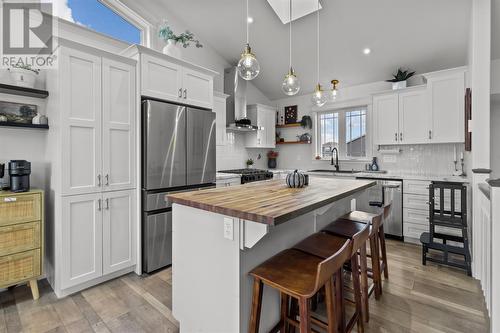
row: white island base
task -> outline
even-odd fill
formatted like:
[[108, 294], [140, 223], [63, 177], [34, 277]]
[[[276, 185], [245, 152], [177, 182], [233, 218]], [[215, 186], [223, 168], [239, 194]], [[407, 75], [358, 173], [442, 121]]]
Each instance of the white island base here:
[[[330, 222], [355, 208], [355, 197], [363, 192], [347, 197], [275, 226], [248, 221], [178, 204], [173, 204], [173, 259], [172, 276], [173, 298], [173, 315], [180, 323], [180, 332], [185, 333], [201, 332], [214, 333], [245, 333], [248, 329], [252, 292], [252, 279], [247, 272], [277, 253], [292, 246], [306, 237], [322, 229]], [[264, 287], [260, 332], [268, 332], [278, 322], [280, 309], [279, 294], [276, 290]]]

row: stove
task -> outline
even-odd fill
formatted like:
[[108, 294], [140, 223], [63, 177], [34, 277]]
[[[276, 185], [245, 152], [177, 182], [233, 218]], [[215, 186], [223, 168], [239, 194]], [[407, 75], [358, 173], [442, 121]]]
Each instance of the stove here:
[[273, 177], [273, 173], [269, 171], [265, 170], [255, 169], [236, 169], [234, 170], [228, 170], [218, 171], [221, 173], [233, 174], [237, 174], [241, 175], [241, 184], [270, 179], [274, 178]]

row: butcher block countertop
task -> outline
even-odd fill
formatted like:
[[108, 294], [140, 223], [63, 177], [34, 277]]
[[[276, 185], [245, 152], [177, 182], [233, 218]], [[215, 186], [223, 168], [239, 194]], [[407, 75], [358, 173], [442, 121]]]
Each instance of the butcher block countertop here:
[[272, 180], [255, 182], [243, 185], [172, 194], [167, 196], [171, 202], [204, 210], [229, 216], [271, 225], [277, 225], [349, 196], [373, 186], [375, 182], [370, 180], [330, 179], [315, 177], [310, 177], [310, 185], [303, 188], [288, 188], [283, 180]]

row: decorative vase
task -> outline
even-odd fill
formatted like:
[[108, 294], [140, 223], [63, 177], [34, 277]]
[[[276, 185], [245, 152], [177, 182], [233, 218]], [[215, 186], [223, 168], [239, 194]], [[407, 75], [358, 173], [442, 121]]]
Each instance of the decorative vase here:
[[275, 169], [277, 165], [277, 161], [276, 158], [268, 158], [268, 168], [271, 169]]
[[168, 41], [167, 39], [167, 44], [163, 49], [163, 53], [170, 56], [177, 58], [182, 58], [182, 47], [180, 43], [178, 43], [171, 39], [169, 39]]
[[21, 87], [34, 88], [36, 80], [36, 78], [38, 74], [30, 70], [29, 70], [22, 68], [17, 68], [13, 67], [15, 68], [9, 68], [10, 75], [12, 80], [14, 84]]
[[392, 89], [395, 90], [403, 89], [407, 87], [407, 81], [405, 80], [406, 81], [393, 82], [392, 85]]
[[286, 183], [288, 187], [293, 188], [301, 188], [305, 186], [306, 184], [306, 178], [305, 174], [302, 173], [297, 170], [293, 172], [288, 174], [286, 178]]

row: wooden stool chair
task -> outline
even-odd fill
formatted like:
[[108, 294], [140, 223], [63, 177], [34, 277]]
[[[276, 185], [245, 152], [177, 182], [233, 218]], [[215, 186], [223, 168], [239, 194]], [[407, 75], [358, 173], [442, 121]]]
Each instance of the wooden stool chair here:
[[[370, 239], [370, 244], [372, 243], [373, 229], [369, 223], [362, 223], [340, 218], [326, 226], [322, 231], [331, 235], [353, 240], [356, 236], [357, 240], [356, 247], [353, 246], [353, 256], [357, 258], [359, 257], [359, 269], [356, 270], [356, 267], [352, 266], [351, 269], [353, 273], [352, 276], [358, 275], [360, 279], [360, 284], [362, 316], [365, 322], [369, 322], [369, 312], [368, 299], [369, 295], [368, 278], [367, 258], [366, 247], [366, 242]], [[377, 262], [378, 258], [372, 261]], [[356, 296], [357, 291], [353, 290]], [[354, 274], [354, 272], [358, 272], [358, 274]]]
[[[345, 240], [338, 250], [325, 259], [310, 254], [296, 249], [290, 249], [284, 250], [252, 270], [249, 274], [254, 277], [252, 305], [249, 328], [249, 333], [258, 333], [262, 303], [263, 283], [281, 292], [281, 317], [280, 321], [273, 331], [288, 332], [289, 325], [300, 328], [300, 333], [311, 333], [311, 322], [331, 333], [337, 332], [340, 307], [337, 301], [339, 297], [334, 290], [334, 278], [339, 279], [342, 273], [342, 266], [352, 253], [352, 241]], [[326, 303], [328, 323], [312, 317], [310, 309], [310, 299], [324, 286], [326, 290]], [[297, 299], [299, 306], [299, 321], [289, 316], [289, 304], [290, 298]]]
[[[354, 234], [352, 238], [352, 251], [346, 261], [350, 263], [353, 285], [353, 295], [354, 293], [356, 311], [347, 324], [345, 324], [345, 310], [343, 298], [340, 298], [341, 308], [338, 321], [340, 327], [339, 332], [350, 332], [357, 322], [358, 332], [360, 333], [364, 332], [364, 327], [362, 317], [363, 310], [362, 307], [362, 296], [360, 276], [359, 272], [363, 270], [360, 263], [362, 257], [358, 257], [358, 250], [364, 246], [369, 236], [369, 226], [364, 224], [357, 224], [360, 228]], [[326, 233], [320, 232], [309, 237], [295, 245], [294, 248], [312, 254], [321, 258], [328, 258], [333, 253], [337, 252], [339, 247], [345, 242], [346, 238], [333, 235]], [[338, 297], [343, 294], [343, 275], [341, 274], [336, 280], [335, 289]], [[326, 291], [326, 297], [328, 297], [328, 291]], [[358, 274], [353, 273], [358, 271]]]

